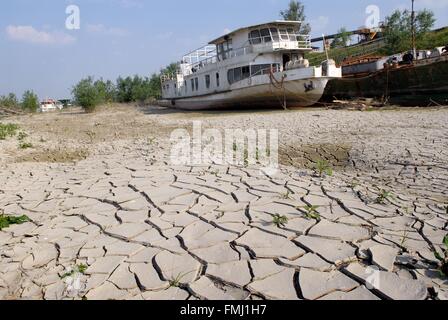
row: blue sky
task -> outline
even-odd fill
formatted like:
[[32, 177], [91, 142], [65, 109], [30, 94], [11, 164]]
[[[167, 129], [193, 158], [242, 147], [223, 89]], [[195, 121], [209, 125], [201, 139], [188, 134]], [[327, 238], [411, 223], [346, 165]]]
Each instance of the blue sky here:
[[[149, 75], [173, 61], [178, 61], [181, 55], [204, 44], [227, 31], [243, 26], [278, 19], [280, 10], [286, 7], [290, 0], [222, 0], [218, 1], [202, 0], [167, 0], [161, 1], [137, 0], [1, 0], [0, 5], [0, 95], [13, 92], [21, 96], [24, 90], [33, 89], [41, 99], [48, 97], [57, 98], [69, 97], [71, 87], [80, 79], [89, 75], [115, 80], [119, 75]], [[343, 25], [350, 29], [365, 25], [367, 5], [377, 5], [380, 9], [381, 19], [395, 9], [409, 6], [411, 0], [353, 0], [337, 1], [304, 0], [308, 19], [313, 28], [313, 35], [331, 34]], [[418, 9], [425, 7], [433, 10], [438, 20], [437, 26], [448, 26], [448, 0], [416, 0]], [[75, 3], [80, 9], [80, 30], [67, 30], [64, 25], [67, 18], [66, 7]]]

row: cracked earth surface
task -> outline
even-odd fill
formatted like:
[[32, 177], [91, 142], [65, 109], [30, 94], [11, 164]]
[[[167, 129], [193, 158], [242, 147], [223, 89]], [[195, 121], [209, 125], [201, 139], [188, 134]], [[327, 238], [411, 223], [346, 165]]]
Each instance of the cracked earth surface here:
[[[46, 128], [40, 130], [32, 125], [38, 120], [53, 119], [67, 115], [39, 115], [32, 119], [12, 118], [36, 139], [44, 133], [47, 143], [63, 143], [72, 147], [90, 149], [87, 158], [76, 163], [23, 162], [23, 155], [12, 154], [12, 141], [0, 142], [4, 157], [0, 173], [0, 208], [8, 215], [27, 215], [32, 222], [12, 226], [0, 232], [0, 299], [177, 299], [268, 299], [309, 300], [448, 299], [448, 281], [438, 274], [434, 250], [441, 252], [448, 225], [448, 142], [448, 109], [359, 112], [316, 110], [295, 112], [203, 114], [172, 113], [151, 108], [145, 112], [133, 111], [126, 130], [141, 131], [141, 136], [119, 136], [124, 132], [112, 132], [116, 139], [86, 142], [69, 137], [63, 142]], [[191, 126], [191, 120], [202, 120], [205, 128], [276, 128], [280, 130], [281, 170], [271, 177], [262, 173], [255, 167], [221, 166], [174, 166], [169, 163], [168, 134], [172, 128]], [[335, 170], [333, 177], [317, 178], [305, 166], [319, 158], [329, 159]], [[73, 291], [63, 275], [80, 264], [88, 267], [80, 277], [80, 287]], [[125, 116], [129, 111], [119, 111], [113, 116], [98, 114], [91, 126], [93, 130]], [[381, 204], [376, 202], [383, 189], [391, 192], [394, 196]], [[287, 216], [288, 223], [278, 227], [272, 223], [275, 215]], [[308, 216], [306, 206], [317, 206], [318, 219]], [[146, 134], [156, 137], [148, 142]]]

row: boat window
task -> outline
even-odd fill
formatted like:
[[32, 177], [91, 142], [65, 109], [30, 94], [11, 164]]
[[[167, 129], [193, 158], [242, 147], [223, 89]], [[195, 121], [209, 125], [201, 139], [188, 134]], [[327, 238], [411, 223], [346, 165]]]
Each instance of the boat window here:
[[280, 64], [272, 64], [272, 68], [274, 71], [275, 72], [279, 72], [281, 71]]
[[227, 74], [229, 84], [235, 83], [234, 82], [234, 69], [230, 69], [228, 72], [228, 76]]
[[246, 67], [242, 67], [242, 79], [245, 79], [250, 77], [250, 67], [248, 66], [244, 66]]
[[195, 78], [195, 81], [196, 91], [199, 90], [199, 79], [197, 78]]
[[279, 40], [279, 36], [278, 29], [276, 28], [271, 28], [270, 30], [272, 37], [272, 38], [274, 41], [278, 41]]
[[260, 29], [261, 36], [263, 39], [263, 41], [269, 43], [267, 42], [272, 42], [271, 34], [270, 33], [269, 29], [262, 29], [261, 31]]
[[253, 44], [260, 44], [261, 42], [260, 31], [258, 30], [252, 30], [249, 35], [250, 43]]
[[287, 31], [289, 35], [289, 40], [292, 41], [297, 41], [297, 36], [295, 34], [294, 30], [292, 28], [288, 28]]
[[228, 49], [229, 51], [233, 50], [233, 46], [232, 39], [231, 39], [227, 41]]
[[192, 92], [195, 91], [195, 84], [194, 79], [191, 79], [191, 88]]
[[206, 88], [209, 89], [210, 87], [211, 82], [210, 79], [210, 75], [205, 75]]
[[279, 29], [280, 37], [283, 40], [289, 40], [289, 37], [287, 32], [286, 29]]
[[[228, 80], [229, 84], [233, 84], [234, 83], [251, 77], [251, 67], [249, 66], [242, 66], [244, 67], [240, 67], [232, 69], [228, 71]], [[219, 77], [216, 78], [219, 79]]]
[[216, 73], [216, 86], [219, 87], [220, 85], [220, 74], [218, 73]]
[[223, 45], [222, 43], [217, 45], [217, 50], [218, 56], [220, 60], [225, 60], [224, 49]]
[[252, 76], [256, 76], [266, 74], [268, 74], [270, 70], [271, 66], [270, 64], [261, 64], [259, 65], [252, 65], [251, 68], [251, 74]]
[[237, 82], [241, 80], [242, 78], [242, 72], [241, 68], [235, 68], [234, 71], [234, 82]]

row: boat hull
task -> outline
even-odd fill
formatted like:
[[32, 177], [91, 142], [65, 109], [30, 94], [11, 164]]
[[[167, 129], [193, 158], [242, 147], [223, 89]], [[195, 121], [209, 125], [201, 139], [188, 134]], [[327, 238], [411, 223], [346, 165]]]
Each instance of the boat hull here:
[[[258, 79], [248, 79], [244, 80], [229, 91], [210, 94], [202, 96], [183, 98], [168, 99], [159, 101], [159, 105], [166, 107], [176, 108], [186, 110], [203, 110], [214, 109], [237, 108], [246, 108], [250, 107], [257, 108], [293, 108], [308, 107], [316, 104], [321, 98], [324, 92], [326, 86], [331, 77], [322, 77], [314, 78], [285, 80], [282, 82], [279, 80], [272, 81], [269, 75], [259, 76]], [[280, 78], [277, 74], [276, 78]]]
[[330, 102], [336, 99], [350, 99], [355, 97], [388, 99], [390, 103], [409, 106], [421, 105], [425, 106], [434, 103], [447, 105], [448, 101], [448, 55], [426, 61], [416, 62], [414, 66], [409, 66], [396, 69], [382, 70], [371, 75], [363, 77], [347, 77], [340, 79], [334, 79], [329, 82], [322, 99], [322, 102]]

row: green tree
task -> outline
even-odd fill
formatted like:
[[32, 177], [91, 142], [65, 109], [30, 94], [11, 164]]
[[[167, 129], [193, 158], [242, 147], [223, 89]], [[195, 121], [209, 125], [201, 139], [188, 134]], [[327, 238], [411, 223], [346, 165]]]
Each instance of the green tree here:
[[161, 82], [160, 75], [155, 73], [151, 76], [151, 77], [149, 81], [149, 87], [150, 97], [156, 99], [160, 99], [161, 97]]
[[161, 75], [176, 75], [178, 68], [178, 64], [176, 63], [171, 63], [166, 67], [161, 70]]
[[150, 94], [149, 79], [147, 78], [141, 78], [138, 76], [134, 76], [132, 83], [132, 101], [144, 102], [145, 100], [149, 98]]
[[116, 100], [116, 88], [113, 82], [109, 80], [108, 79], [105, 83], [105, 102], [109, 103], [117, 101]]
[[334, 39], [331, 45], [331, 48], [339, 48], [347, 46], [350, 40], [350, 34], [345, 27], [343, 27], [338, 30], [338, 33]]
[[131, 77], [127, 77], [123, 79], [124, 78], [120, 77], [117, 80], [116, 88], [117, 92], [117, 101], [121, 103], [127, 103], [132, 102], [132, 92], [133, 80]]
[[[392, 54], [412, 49], [412, 12], [408, 10], [401, 11], [396, 9], [390, 16], [386, 17], [385, 22], [384, 38], [386, 43], [385, 50], [387, 54]], [[433, 27], [435, 23], [434, 12], [425, 9], [416, 13], [415, 22], [416, 39], [417, 43], [421, 43], [424, 38]]]
[[105, 81], [101, 78], [101, 79], [94, 82], [95, 87], [98, 92], [99, 98], [100, 103], [110, 103], [115, 101], [116, 96], [115, 87], [113, 83], [109, 80]]
[[301, 21], [302, 23], [299, 29], [299, 32], [303, 34], [308, 34], [311, 32], [311, 28], [309, 24], [309, 23], [304, 22], [306, 21], [305, 8], [304, 3], [303, 5], [301, 1], [291, 0], [289, 4], [288, 9], [285, 10], [280, 12], [280, 15], [284, 20], [289, 21]]
[[95, 85], [93, 77], [89, 77], [82, 80], [77, 84], [73, 87], [72, 92], [75, 102], [80, 106], [87, 112], [93, 112], [100, 103], [102, 102], [103, 96], [100, 95], [102, 94], [99, 90], [100, 84]]
[[16, 108], [20, 105], [16, 95], [14, 93], [10, 93], [6, 96], [0, 96], [0, 106], [1, 106], [9, 108]]
[[22, 108], [23, 109], [30, 112], [35, 112], [38, 110], [39, 106], [39, 101], [37, 96], [33, 91], [27, 90], [23, 95], [21, 104]]

